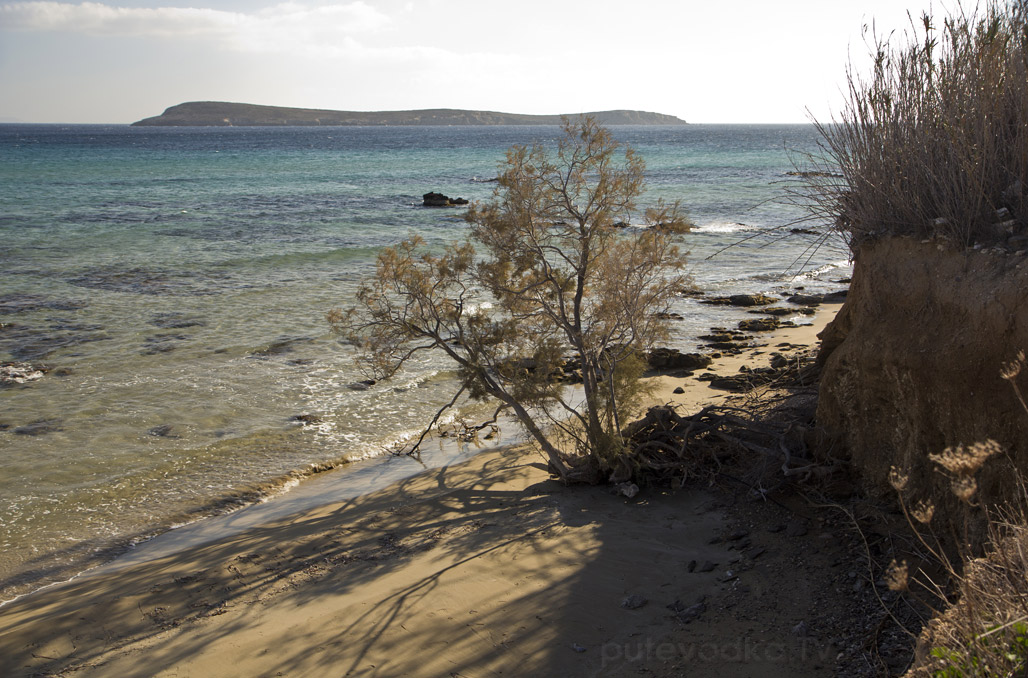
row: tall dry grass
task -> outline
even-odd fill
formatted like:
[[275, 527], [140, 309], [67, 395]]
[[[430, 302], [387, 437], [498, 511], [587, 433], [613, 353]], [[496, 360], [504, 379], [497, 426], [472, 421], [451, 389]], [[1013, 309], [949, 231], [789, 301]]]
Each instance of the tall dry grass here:
[[905, 32], [867, 37], [873, 63], [870, 74], [862, 75], [851, 65], [847, 71], [846, 103], [834, 122], [817, 124], [821, 137], [821, 150], [812, 161], [808, 201], [817, 216], [829, 218], [854, 247], [863, 239], [879, 235], [944, 236], [961, 245], [1008, 245], [1018, 250], [1028, 247], [1028, 146], [1028, 5], [1025, 0], [1005, 1], [991, 0], [971, 11], [962, 8], [941, 20], [928, 14], [914, 20]]

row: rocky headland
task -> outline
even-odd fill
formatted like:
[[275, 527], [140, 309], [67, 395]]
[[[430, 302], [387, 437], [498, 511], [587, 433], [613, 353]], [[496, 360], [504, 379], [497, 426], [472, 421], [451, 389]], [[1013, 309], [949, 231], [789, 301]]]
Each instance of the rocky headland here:
[[[556, 125], [561, 123], [561, 115], [533, 115], [471, 110], [447, 109], [431, 109], [400, 111], [345, 111], [280, 107], [238, 103], [205, 101], [207, 102], [189, 102], [170, 107], [160, 115], [135, 122], [132, 126], [402, 126], [457, 125]], [[670, 115], [632, 110], [613, 110], [585, 113], [602, 125], [686, 125], [686, 121]]]

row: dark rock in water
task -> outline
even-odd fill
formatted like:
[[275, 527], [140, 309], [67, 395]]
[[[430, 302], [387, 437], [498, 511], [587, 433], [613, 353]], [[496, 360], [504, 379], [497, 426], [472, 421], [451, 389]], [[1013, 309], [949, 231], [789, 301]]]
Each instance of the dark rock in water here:
[[173, 429], [173, 426], [169, 424], [163, 424], [148, 429], [147, 434], [151, 436], [160, 437], [178, 437], [170, 435]]
[[369, 388], [377, 383], [375, 379], [368, 379], [348, 384], [347, 388], [351, 390], [360, 391], [364, 391], [369, 389]]
[[286, 354], [292, 352], [297, 344], [302, 343], [307, 343], [313, 341], [310, 337], [287, 337], [282, 337], [260, 349], [251, 352], [253, 356], [262, 358], [272, 356]]
[[787, 301], [794, 304], [804, 306], [819, 306], [824, 300], [824, 296], [815, 294], [811, 295], [801, 294], [795, 294], [797, 295], [790, 296]]
[[141, 353], [145, 355], [153, 355], [170, 352], [177, 348], [175, 342], [187, 340], [190, 336], [181, 334], [175, 335], [170, 334], [166, 335], [157, 335], [145, 338], [146, 347]]
[[0, 431], [4, 431], [8, 430], [11, 426], [10, 424], [4, 423], [0, 423]]
[[192, 327], [205, 326], [206, 322], [200, 319], [188, 317], [185, 314], [172, 312], [173, 313], [161, 313], [155, 314], [151, 317], [150, 324], [163, 329], [180, 329]]
[[24, 294], [7, 294], [0, 296], [0, 315], [11, 314], [39, 310], [57, 310], [64, 311], [81, 309], [88, 305], [86, 301], [72, 300], [55, 300], [40, 295]]
[[121, 269], [98, 267], [83, 270], [77, 275], [66, 280], [69, 284], [79, 287], [116, 292], [149, 295], [190, 296], [201, 296], [217, 294], [218, 290], [210, 288], [214, 286], [224, 287], [230, 277], [228, 273], [220, 273], [207, 270], [201, 273], [195, 272], [137, 268]]
[[703, 369], [712, 364], [713, 360], [708, 356], [696, 353], [683, 354], [676, 349], [666, 348], [657, 348], [647, 353], [647, 359], [650, 369], [659, 371], [680, 369], [689, 370]]
[[656, 314], [657, 319], [670, 320], [675, 320], [677, 321], [684, 320], [684, 318], [681, 314], [670, 312], [661, 312]]
[[428, 207], [450, 207], [462, 205], [467, 205], [469, 201], [463, 198], [451, 198], [443, 194], [434, 192], [430, 192], [423, 195], [423, 206]]
[[781, 324], [777, 318], [771, 317], [757, 319], [740, 321], [738, 326], [740, 330], [754, 332], [761, 332], [772, 331], [778, 328]]
[[826, 294], [823, 297], [823, 301], [826, 303], [835, 303], [844, 302], [847, 298], [848, 294], [848, 290], [841, 290]]
[[709, 299], [705, 299], [700, 303], [715, 305], [721, 305], [741, 307], [764, 306], [776, 303], [778, 299], [762, 294], [740, 294], [724, 297], [720, 297]]
[[295, 415], [289, 420], [306, 425], [321, 423], [323, 421], [320, 416], [313, 414], [306, 413], [304, 414]]
[[56, 419], [44, 419], [23, 426], [17, 427], [12, 431], [16, 434], [31, 436], [37, 436], [63, 430], [60, 425], [60, 420]]
[[814, 315], [816, 311], [811, 307], [792, 308], [780, 307], [773, 307], [762, 309], [749, 311], [749, 313], [774, 316], [779, 317], [789, 315]]
[[800, 228], [791, 228], [789, 232], [793, 234], [808, 235], [822, 235], [820, 232], [808, 229]]

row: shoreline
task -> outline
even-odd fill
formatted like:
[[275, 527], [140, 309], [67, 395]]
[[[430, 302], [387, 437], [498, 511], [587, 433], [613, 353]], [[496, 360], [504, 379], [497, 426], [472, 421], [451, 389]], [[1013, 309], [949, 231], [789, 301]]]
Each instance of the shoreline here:
[[[605, 488], [564, 487], [551, 480], [540, 457], [525, 446], [504, 446], [402, 479], [372, 493], [283, 513], [273, 520], [238, 526], [243, 530], [146, 558], [113, 563], [0, 606], [0, 649], [22, 675], [70, 671], [82, 675], [263, 675], [276, 665], [286, 674], [323, 671], [328, 656], [332, 667], [348, 666], [353, 675], [443, 675], [457, 667], [471, 676], [488, 675], [514, 665], [555, 675], [601, 675], [624, 662], [635, 624], [665, 624], [663, 606], [618, 607], [639, 590], [653, 587], [648, 565], [725, 561], [711, 541], [726, 521], [705, 492], [647, 490], [635, 501], [626, 501]], [[691, 377], [685, 394], [670, 393], [686, 381], [676, 377], [653, 377], [659, 388], [650, 400], [657, 405], [672, 400], [688, 411], [693, 403], [717, 401], [731, 396]], [[811, 343], [839, 306], [826, 304], [813, 319], [813, 324], [758, 335], [760, 345]], [[723, 374], [769, 358], [767, 345], [718, 359], [711, 368]], [[723, 575], [712, 569], [675, 594], [687, 608]], [[452, 649], [429, 661], [419, 651], [431, 647]], [[604, 617], [619, 618], [619, 631], [602, 627]], [[683, 585], [664, 568], [669, 580], [660, 586]]]

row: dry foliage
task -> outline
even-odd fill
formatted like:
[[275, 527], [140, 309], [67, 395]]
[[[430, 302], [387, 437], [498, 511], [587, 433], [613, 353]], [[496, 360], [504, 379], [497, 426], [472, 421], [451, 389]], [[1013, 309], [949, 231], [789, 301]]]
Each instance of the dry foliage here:
[[[847, 99], [838, 121], [818, 126], [822, 139], [822, 153], [812, 160], [810, 203], [817, 215], [829, 218], [854, 246], [864, 238], [880, 235], [944, 236], [960, 246], [1005, 244], [1028, 228], [1028, 21], [1025, 2], [988, 0], [982, 8], [969, 13], [961, 9], [941, 21], [926, 13], [903, 34], [869, 35], [868, 43], [873, 59], [873, 71], [865, 77], [849, 68]], [[1019, 239], [1009, 243], [1016, 249], [1026, 248]]]
[[[513, 413], [542, 448], [554, 470], [564, 479], [596, 480], [624, 450], [622, 422], [637, 402], [644, 352], [667, 333], [664, 313], [684, 281], [676, 237], [690, 227], [677, 205], [659, 205], [636, 217], [636, 199], [643, 190], [644, 163], [638, 155], [620, 144], [592, 119], [567, 120], [555, 153], [540, 145], [509, 149], [492, 201], [471, 206], [465, 218], [472, 226], [470, 239], [433, 254], [414, 236], [378, 256], [376, 274], [360, 286], [353, 308], [331, 313], [329, 321], [357, 346], [360, 363], [378, 377], [388, 377], [419, 351], [441, 351], [456, 364], [460, 386], [451, 406], [463, 392], [478, 400], [491, 400]], [[581, 380], [581, 391], [568, 390], [561, 375], [572, 366]]]

